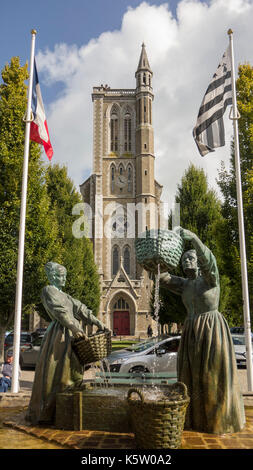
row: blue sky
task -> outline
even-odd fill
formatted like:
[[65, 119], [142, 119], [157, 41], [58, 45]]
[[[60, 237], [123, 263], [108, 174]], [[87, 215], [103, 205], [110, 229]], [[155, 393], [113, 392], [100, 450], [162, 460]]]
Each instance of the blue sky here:
[[226, 134], [226, 146], [203, 158], [199, 154], [192, 136], [192, 132], [203, 95], [228, 43], [227, 29], [232, 28], [234, 32], [235, 64], [247, 62], [253, 63], [253, 0], [169, 0], [74, 0], [70, 2], [57, 0], [11, 0], [1, 2], [0, 31], [0, 68], [14, 56], [20, 56], [22, 65], [30, 56], [31, 28], [37, 29], [36, 54], [39, 77], [46, 111], [51, 141], [54, 149], [53, 162], [65, 164], [77, 188], [92, 173], [92, 87], [105, 83], [114, 88], [135, 88], [135, 74], [143, 40], [145, 43], [153, 74], [154, 101], [153, 108], [156, 164], [155, 162], [156, 178], [163, 186], [162, 199], [171, 205], [182, 176], [190, 163], [203, 168], [207, 174], [210, 185], [218, 190], [216, 180], [221, 161], [229, 166], [232, 127], [227, 115], [225, 120]]
[[[30, 32], [34, 27], [38, 32], [36, 40], [36, 51], [54, 48], [55, 44], [59, 43], [74, 44], [79, 47], [86, 43], [91, 39], [97, 37], [104, 32], [120, 29], [123, 15], [130, 6], [134, 8], [140, 4], [141, 0], [73, 0], [69, 1], [63, 0], [12, 0], [1, 2], [0, 31], [1, 38], [0, 59], [1, 69], [10, 59], [14, 55], [19, 56], [22, 64], [29, 59], [30, 53]], [[50, 101], [55, 91], [54, 87], [44, 90], [43, 97], [45, 102]], [[169, 4], [174, 14], [176, 13], [177, 0], [169, 0]], [[152, 0], [151, 5], [160, 5], [164, 3], [164, 0]]]

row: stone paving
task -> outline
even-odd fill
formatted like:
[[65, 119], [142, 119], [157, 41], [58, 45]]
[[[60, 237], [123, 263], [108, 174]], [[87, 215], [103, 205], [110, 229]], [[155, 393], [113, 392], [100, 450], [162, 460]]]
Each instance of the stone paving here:
[[246, 424], [243, 430], [237, 433], [226, 434], [222, 435], [217, 435], [211, 434], [186, 431], [183, 432], [182, 443], [182, 448], [185, 449], [253, 449], [253, 408], [245, 408], [246, 416]]
[[[0, 394], [0, 408], [17, 407], [22, 406], [22, 412], [4, 421], [5, 425], [51, 443], [55, 443], [69, 449], [136, 449], [134, 434], [111, 433], [107, 432], [86, 430], [80, 431], [69, 431], [39, 426], [35, 427], [26, 422], [24, 418], [25, 410], [29, 402], [30, 398], [34, 372], [32, 374], [32, 378], [30, 372], [23, 371], [23, 381], [20, 393], [16, 394], [8, 393], [4, 394]], [[200, 433], [191, 431], [184, 431], [182, 437], [182, 444], [181, 449], [253, 449], [253, 394], [245, 392], [245, 388], [242, 386], [246, 416], [246, 424], [243, 430], [237, 433], [218, 436], [213, 434]], [[94, 374], [91, 370], [85, 373], [85, 379], [90, 380]]]
[[[113, 433], [87, 430], [81, 431], [67, 431], [54, 428], [49, 428], [42, 426], [33, 426], [25, 422], [24, 417], [24, 412], [4, 422], [5, 425], [24, 432], [41, 439], [56, 443], [66, 448], [79, 449], [136, 449], [134, 434]], [[182, 444], [181, 449], [253, 449], [253, 407], [246, 407], [246, 424], [243, 430], [237, 433], [221, 435], [217, 435], [188, 431], [184, 431], [182, 437]]]

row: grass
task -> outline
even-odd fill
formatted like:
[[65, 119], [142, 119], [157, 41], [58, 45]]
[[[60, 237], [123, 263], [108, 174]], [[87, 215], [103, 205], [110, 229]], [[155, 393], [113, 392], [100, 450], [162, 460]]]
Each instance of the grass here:
[[133, 341], [126, 341], [122, 340], [122, 341], [115, 340], [115, 342], [113, 339], [112, 344], [112, 351], [123, 349], [128, 347], [139, 342], [140, 341], [131, 340]]

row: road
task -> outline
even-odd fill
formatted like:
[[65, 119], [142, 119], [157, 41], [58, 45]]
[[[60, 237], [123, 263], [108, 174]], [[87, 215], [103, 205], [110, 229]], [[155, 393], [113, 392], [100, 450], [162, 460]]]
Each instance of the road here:
[[[21, 373], [21, 378], [20, 385], [22, 390], [31, 390], [34, 378], [34, 370], [22, 370]], [[248, 392], [247, 391], [247, 373], [246, 369], [238, 369], [238, 375], [242, 393]], [[89, 370], [85, 372], [84, 377], [84, 379], [88, 380], [89, 379], [93, 379], [96, 371], [96, 369], [92, 368], [89, 369]]]
[[[21, 390], [31, 390], [32, 388], [34, 377], [35, 371], [33, 370], [23, 370], [21, 371], [21, 375], [20, 386]], [[93, 379], [95, 376], [95, 372], [98, 370], [94, 368], [91, 368], [85, 372], [84, 375], [84, 379], [86, 380]]]

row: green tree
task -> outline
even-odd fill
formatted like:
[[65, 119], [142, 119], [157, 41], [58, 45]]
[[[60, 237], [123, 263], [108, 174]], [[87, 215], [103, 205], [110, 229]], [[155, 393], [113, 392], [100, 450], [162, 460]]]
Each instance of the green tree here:
[[180, 185], [178, 185], [175, 202], [180, 204], [180, 225], [185, 228], [197, 234], [200, 239], [216, 254], [217, 245], [214, 236], [214, 228], [222, 221], [221, 208], [221, 204], [214, 190], [209, 189], [207, 177], [203, 169], [196, 167], [191, 163], [182, 178]]
[[[247, 188], [245, 192], [245, 201], [244, 206], [247, 213], [248, 217], [249, 220], [253, 221], [253, 167], [247, 174]], [[248, 249], [249, 256], [248, 257], [248, 263], [249, 283], [249, 292], [252, 293], [253, 291], [253, 231], [251, 227], [251, 231], [249, 236]], [[251, 297], [251, 302], [252, 302], [252, 298]]]
[[83, 259], [84, 274], [83, 277], [83, 288], [82, 297], [85, 304], [93, 311], [94, 315], [98, 314], [100, 303], [100, 290], [99, 277], [97, 271], [97, 267], [95, 263], [94, 264], [93, 247], [92, 242], [88, 238], [84, 238]]
[[[241, 116], [238, 122], [240, 153], [240, 160], [242, 187], [244, 210], [245, 236], [248, 265], [248, 270], [250, 301], [250, 309], [253, 310], [253, 296], [251, 295], [253, 283], [253, 267], [252, 263], [253, 253], [253, 244], [252, 240], [253, 226], [253, 188], [252, 179], [253, 157], [253, 68], [249, 64], [239, 65], [238, 74], [238, 78], [236, 84], [238, 109]], [[234, 156], [234, 146], [232, 141], [231, 150], [230, 166], [229, 171], [225, 170], [224, 164], [222, 164], [219, 173], [218, 183], [224, 198], [222, 209], [223, 216], [225, 221], [223, 233], [223, 257], [224, 271], [231, 280], [232, 292], [230, 300], [230, 310], [233, 323], [238, 324], [243, 324], [242, 296], [240, 260], [238, 220], [236, 188], [235, 161]]]
[[[27, 65], [21, 67], [18, 57], [14, 57], [4, 68], [2, 72], [3, 82], [0, 86], [0, 127], [1, 131], [0, 142], [0, 194], [1, 216], [0, 249], [0, 288], [1, 292], [0, 305], [0, 353], [2, 353], [5, 329], [12, 327], [14, 313], [19, 227], [21, 189], [24, 146], [25, 125], [23, 118], [25, 113], [27, 100], [26, 96], [27, 92], [25, 81], [28, 77]], [[44, 182], [44, 173], [40, 147], [31, 141], [29, 161], [29, 174], [27, 200], [26, 232], [25, 247], [23, 301], [24, 308], [23, 312], [38, 302], [40, 289], [43, 283], [44, 275], [41, 267], [46, 259], [58, 251], [57, 236], [58, 227], [53, 217], [48, 213], [49, 201]]]
[[72, 296], [80, 300], [92, 310], [95, 315], [98, 313], [100, 300], [100, 291], [99, 278], [94, 260], [92, 245], [89, 239], [84, 237], [78, 239], [73, 236], [72, 231], [72, 226], [75, 219], [72, 214], [72, 210], [75, 205], [82, 202], [81, 196], [76, 190], [72, 181], [68, 176], [66, 167], [58, 165], [50, 165], [47, 170], [46, 177], [48, 194], [51, 201], [51, 209], [55, 211], [57, 220], [59, 227], [59, 237], [61, 241], [62, 247], [61, 257], [55, 260], [62, 263], [66, 268], [68, 272], [66, 286], [66, 291]]

